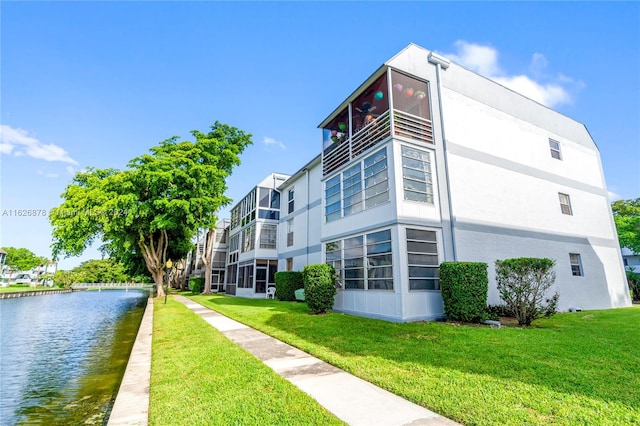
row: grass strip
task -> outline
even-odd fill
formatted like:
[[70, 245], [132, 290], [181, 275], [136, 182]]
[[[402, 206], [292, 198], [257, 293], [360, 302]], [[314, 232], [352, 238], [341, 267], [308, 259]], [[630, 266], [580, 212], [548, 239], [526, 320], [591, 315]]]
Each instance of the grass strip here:
[[193, 300], [305, 351], [353, 374], [454, 420], [471, 425], [603, 425], [640, 424], [640, 308], [634, 308], [559, 314], [549, 319], [538, 320], [529, 328], [511, 327], [495, 328], [433, 322], [399, 324], [347, 315], [333, 312], [325, 315], [311, 315], [305, 304], [259, 299], [255, 300], [216, 295], [212, 296], [190, 296]]
[[166, 305], [155, 301], [154, 310], [149, 425], [213, 425], [217, 424], [234, 425], [302, 425], [306, 424], [323, 425], [344, 424], [306, 394], [277, 374], [259, 360], [232, 342], [182, 304], [169, 298]]

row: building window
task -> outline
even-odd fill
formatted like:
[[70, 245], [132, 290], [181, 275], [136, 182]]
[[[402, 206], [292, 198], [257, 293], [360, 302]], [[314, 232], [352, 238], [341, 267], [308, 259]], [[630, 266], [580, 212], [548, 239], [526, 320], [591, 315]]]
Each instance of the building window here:
[[242, 252], [246, 252], [249, 251], [254, 250], [255, 246], [255, 222], [253, 224], [246, 228], [242, 231]]
[[560, 160], [563, 158], [561, 158], [560, 143], [556, 141], [555, 140], [549, 139], [549, 145], [550, 149], [551, 157]]
[[293, 217], [292, 219], [287, 220], [287, 246], [292, 246], [294, 241], [293, 221]]
[[292, 271], [293, 269], [293, 258], [287, 258], [286, 261], [286, 270], [288, 271]]
[[238, 272], [238, 279], [237, 288], [253, 288], [254, 268], [253, 261], [248, 261], [250, 262], [245, 262], [239, 265]]
[[570, 200], [570, 198], [568, 194], [558, 193], [562, 213], [568, 215], [572, 215], [572, 210]]
[[374, 207], [389, 200], [389, 190], [386, 147], [359, 162], [358, 162], [341, 173], [328, 180], [325, 184], [325, 220], [328, 222], [344, 216], [348, 216], [366, 209]]
[[279, 220], [280, 212], [280, 195], [278, 191], [269, 188], [259, 187], [259, 204], [258, 217], [264, 219]]
[[428, 152], [407, 147], [402, 145], [402, 163], [403, 179], [404, 199], [407, 200], [433, 204], [433, 197], [432, 176], [430, 162], [430, 156]]
[[341, 185], [341, 178], [339, 174], [338, 175], [328, 180], [325, 184], [325, 217], [326, 223], [341, 217], [340, 207], [341, 197], [340, 199]]
[[623, 262], [625, 267], [628, 266], [628, 260], [627, 258], [623, 258]]
[[364, 196], [366, 209], [374, 207], [389, 200], [389, 193], [386, 150], [380, 150], [364, 160], [364, 184], [365, 192]]
[[267, 249], [277, 249], [276, 243], [277, 239], [277, 225], [273, 224], [262, 224], [260, 235], [260, 248]]
[[347, 216], [362, 210], [362, 188], [361, 163], [358, 163], [343, 172], [342, 176], [343, 216]]
[[407, 253], [408, 257], [409, 287], [410, 290], [439, 290], [439, 265], [437, 241], [437, 236], [435, 231], [431, 231], [406, 228]]
[[289, 214], [293, 212], [295, 208], [294, 197], [294, 190], [293, 188], [288, 191], [288, 212]]
[[581, 258], [580, 254], [572, 253], [569, 254], [570, 258], [570, 262], [572, 274], [574, 276], [583, 276], [583, 272], [581, 262]]
[[391, 234], [390, 230], [383, 230], [363, 235], [359, 235], [327, 243], [325, 247], [325, 261], [334, 267], [344, 289], [367, 290], [393, 290], [393, 280]]

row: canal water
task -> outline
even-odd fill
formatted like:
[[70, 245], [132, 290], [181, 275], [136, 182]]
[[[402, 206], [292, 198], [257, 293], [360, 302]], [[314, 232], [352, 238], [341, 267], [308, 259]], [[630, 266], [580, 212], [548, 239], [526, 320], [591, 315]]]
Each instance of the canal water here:
[[105, 425], [120, 384], [147, 303], [148, 291], [88, 291], [6, 299], [0, 301], [0, 425]]

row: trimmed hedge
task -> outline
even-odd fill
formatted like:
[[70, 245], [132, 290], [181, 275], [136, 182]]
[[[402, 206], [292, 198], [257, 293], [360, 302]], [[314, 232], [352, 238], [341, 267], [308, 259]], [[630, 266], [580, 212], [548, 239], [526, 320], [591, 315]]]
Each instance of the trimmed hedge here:
[[314, 313], [319, 314], [324, 313], [333, 307], [336, 292], [335, 279], [335, 271], [332, 265], [324, 264], [312, 264], [305, 266], [302, 273], [305, 293], [305, 301]]
[[441, 292], [444, 304], [445, 313], [449, 319], [467, 322], [481, 322], [487, 319], [488, 277], [488, 264], [480, 262], [443, 262], [440, 266], [439, 271]]
[[204, 284], [205, 280], [204, 277], [193, 277], [189, 278], [189, 289], [191, 290], [192, 294], [201, 294], [204, 288]]
[[274, 278], [275, 278], [276, 296], [280, 301], [295, 301], [295, 290], [302, 288], [304, 288], [303, 275], [300, 271], [281, 271], [275, 273]]

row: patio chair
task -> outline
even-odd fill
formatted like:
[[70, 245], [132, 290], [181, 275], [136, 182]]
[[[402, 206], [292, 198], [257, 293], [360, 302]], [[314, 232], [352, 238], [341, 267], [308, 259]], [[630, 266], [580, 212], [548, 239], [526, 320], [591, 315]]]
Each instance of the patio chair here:
[[270, 299], [275, 299], [276, 289], [275, 287], [268, 287], [266, 291], [266, 297], [267, 299], [272, 298]]

